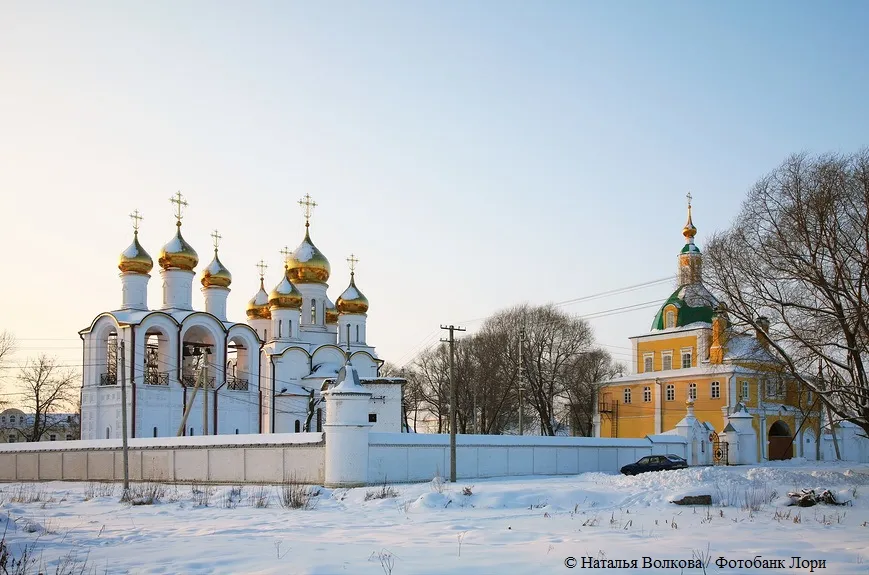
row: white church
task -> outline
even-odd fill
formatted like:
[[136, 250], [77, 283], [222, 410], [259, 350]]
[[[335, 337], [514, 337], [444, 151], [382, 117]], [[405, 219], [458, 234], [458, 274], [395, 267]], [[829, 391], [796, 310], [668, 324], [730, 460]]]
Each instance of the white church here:
[[372, 431], [397, 432], [403, 431], [402, 396], [403, 379], [378, 377], [381, 361], [365, 337], [369, 301], [355, 285], [355, 256], [350, 256], [350, 284], [333, 303], [327, 292], [332, 267], [310, 238], [310, 215], [315, 204], [307, 194], [299, 203], [305, 211], [305, 237], [294, 252], [284, 249], [285, 267], [281, 279], [269, 293], [264, 289], [264, 262], [260, 262], [260, 288], [246, 307], [247, 322], [229, 321], [226, 308], [232, 277], [217, 255], [220, 236], [214, 231], [214, 258], [199, 274], [206, 309], [193, 310], [192, 293], [199, 256], [181, 234], [183, 211], [187, 204], [179, 192], [171, 200], [175, 207], [176, 233], [160, 252], [158, 263], [162, 280], [162, 306], [158, 309], [148, 309], [148, 289], [154, 262], [138, 241], [139, 212], [132, 213], [134, 232], [133, 243], [121, 254], [119, 264], [122, 293], [120, 309], [99, 313], [89, 326], [79, 332], [83, 342], [83, 379], [81, 395], [81, 439], [121, 438], [122, 431], [122, 382], [126, 393], [129, 436], [142, 438], [190, 435], [321, 432], [327, 416], [326, 391], [333, 385], [341, 367], [350, 362], [370, 395], [368, 419]]

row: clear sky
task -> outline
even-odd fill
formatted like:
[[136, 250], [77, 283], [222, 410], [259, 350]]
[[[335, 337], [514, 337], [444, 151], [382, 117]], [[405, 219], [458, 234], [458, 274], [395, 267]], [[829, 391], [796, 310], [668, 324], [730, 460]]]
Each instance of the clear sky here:
[[[728, 226], [749, 186], [793, 152], [854, 151], [869, 144], [866, 99], [869, 88], [869, 2], [483, 1], [209, 2], [4, 2], [0, 3], [0, 328], [13, 331], [22, 342], [18, 359], [45, 350], [73, 364], [82, 357], [77, 331], [121, 301], [116, 257], [132, 240], [129, 212], [137, 207], [145, 217], [139, 238], [154, 259], [175, 230], [169, 196], [180, 189], [190, 203], [184, 222], [184, 237], [200, 252], [200, 270], [210, 261], [210, 230], [222, 233], [221, 259], [233, 274], [229, 319], [244, 320], [244, 305], [258, 288], [256, 261], [268, 260], [267, 288], [278, 283], [282, 246], [296, 247], [304, 235], [298, 200], [309, 192], [319, 204], [312, 220], [312, 238], [333, 264], [329, 295], [334, 301], [349, 281], [345, 257], [358, 255], [357, 284], [371, 301], [368, 336], [383, 358], [401, 364], [438, 337], [439, 324], [463, 322], [472, 330], [485, 315], [514, 304], [558, 302], [673, 276], [685, 217], [685, 193], [692, 191], [699, 246], [711, 231]], [[591, 319], [601, 342], [619, 359], [628, 360], [628, 337], [649, 330], [654, 308]], [[570, 313], [587, 314], [666, 298], [673, 286], [664, 284], [562, 307]], [[150, 303], [160, 305], [160, 277], [152, 272]]]

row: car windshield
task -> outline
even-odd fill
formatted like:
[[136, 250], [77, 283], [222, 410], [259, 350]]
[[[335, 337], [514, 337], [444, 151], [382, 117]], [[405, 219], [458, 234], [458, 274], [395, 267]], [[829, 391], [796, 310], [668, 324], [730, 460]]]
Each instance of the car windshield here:
[[684, 459], [681, 457], [676, 455], [668, 454], [666, 457], [672, 461], [681, 461]]

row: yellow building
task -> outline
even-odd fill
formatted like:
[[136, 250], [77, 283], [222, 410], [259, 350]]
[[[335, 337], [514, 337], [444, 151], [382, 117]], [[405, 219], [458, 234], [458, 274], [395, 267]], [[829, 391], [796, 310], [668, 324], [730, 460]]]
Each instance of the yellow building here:
[[[726, 309], [702, 283], [702, 255], [694, 240], [697, 230], [693, 224], [689, 199], [688, 219], [683, 231], [686, 242], [678, 257], [678, 286], [657, 312], [649, 333], [632, 337], [632, 367], [629, 375], [600, 383], [595, 424], [597, 437], [632, 438], [664, 433], [672, 429], [685, 416], [687, 400], [693, 400], [696, 419], [707, 422], [717, 433], [725, 429], [728, 415], [743, 407], [752, 417], [757, 439], [757, 452], [759, 460], [786, 459], [796, 456], [815, 459], [819, 432], [818, 405], [810, 391], [803, 392], [795, 383], [780, 375], [781, 369], [768, 350], [765, 329], [756, 333], [742, 333], [729, 324]], [[769, 322], [761, 318], [760, 325]]]

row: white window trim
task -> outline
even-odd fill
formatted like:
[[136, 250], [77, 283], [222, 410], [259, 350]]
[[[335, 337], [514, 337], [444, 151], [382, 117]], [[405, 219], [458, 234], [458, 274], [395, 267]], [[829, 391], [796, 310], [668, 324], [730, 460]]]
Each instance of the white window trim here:
[[643, 391], [643, 402], [646, 403], [651, 402], [651, 387], [649, 386], [644, 386]]
[[[680, 350], [680, 368], [687, 369], [693, 367], [693, 348], [684, 348]], [[686, 368], [684, 365], [684, 355], [688, 354], [690, 357], [689, 366]]]
[[[647, 352], [643, 354], [643, 359], [644, 373], [654, 372], [654, 352], [648, 353], [650, 352]], [[651, 359], [651, 368], [650, 370], [646, 370], [645, 365], [646, 367], [646, 361], [647, 359]]]
[[[697, 384], [693, 382], [688, 384], [688, 399], [697, 401], [696, 400], [697, 396]], [[692, 393], [693, 390], [693, 395]]]
[[623, 392], [623, 396], [624, 404], [631, 404], [632, 402], [632, 393], [630, 388], [624, 388]]
[[[721, 399], [721, 383], [718, 381], [712, 381], [710, 384], [710, 399]], [[718, 393], [716, 396], [715, 391], [716, 385], [717, 383]]]
[[750, 399], [750, 384], [746, 379], [741, 382], [741, 400], [746, 401]]
[[666, 402], [667, 401], [675, 401], [675, 384], [667, 384], [665, 391]]
[[673, 364], [672, 362], [673, 358], [673, 354], [672, 350], [668, 350], [670, 351], [665, 351], [661, 352], [662, 358], [662, 370], [667, 370], [667, 369], [664, 364], [664, 359], [669, 357], [670, 361], [670, 367], [669, 369], [673, 370]]

